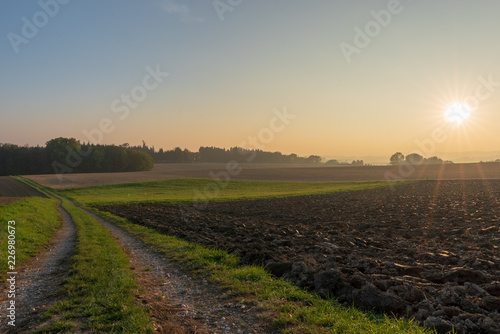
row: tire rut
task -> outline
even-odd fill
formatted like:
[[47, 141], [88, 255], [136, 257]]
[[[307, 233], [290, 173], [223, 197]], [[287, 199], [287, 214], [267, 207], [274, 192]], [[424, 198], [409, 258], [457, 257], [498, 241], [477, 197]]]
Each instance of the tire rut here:
[[[164, 257], [150, 246], [131, 236], [127, 232], [86, 210], [82, 209], [109, 230], [115, 239], [124, 249], [130, 260], [138, 281], [144, 291], [140, 297], [142, 302], [150, 307], [155, 326], [156, 332], [165, 333], [236, 333], [240, 334], [255, 333], [280, 333], [273, 324], [270, 311], [258, 307], [255, 303], [248, 305], [202, 278], [194, 278], [185, 272], [176, 264]], [[169, 319], [169, 324], [165, 324], [164, 319]], [[177, 331], [172, 329], [177, 326]]]
[[[16, 312], [15, 327], [8, 325], [8, 319], [3, 315], [0, 327], [0, 332], [12, 333], [29, 332], [37, 327], [40, 323], [39, 317], [42, 311], [49, 305], [57, 299], [57, 295], [61, 287], [63, 279], [67, 276], [67, 271], [69, 262], [75, 249], [76, 239], [76, 227], [68, 213], [59, 205], [58, 209], [63, 219], [63, 223], [61, 228], [55, 234], [46, 250], [33, 258], [27, 263], [17, 268], [16, 283], [16, 294], [15, 298]], [[7, 309], [9, 302], [6, 298], [8, 289], [7, 283], [2, 283], [2, 295], [0, 298], [0, 310], [2, 314], [7, 314]]]

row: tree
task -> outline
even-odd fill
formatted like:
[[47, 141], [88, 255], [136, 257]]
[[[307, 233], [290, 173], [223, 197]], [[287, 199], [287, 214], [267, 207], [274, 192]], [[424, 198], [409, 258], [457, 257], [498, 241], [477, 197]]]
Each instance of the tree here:
[[432, 156], [434, 157], [431, 157], [427, 159], [426, 158], [426, 163], [431, 164], [442, 164], [444, 161], [440, 158], [436, 156]]
[[153, 160], [151, 156], [149, 154], [135, 150], [128, 150], [128, 157], [129, 165], [128, 169], [131, 171], [148, 171], [152, 169], [153, 167]]
[[94, 149], [92, 153], [92, 168], [97, 171], [101, 171], [104, 170], [104, 163], [106, 155], [102, 147], [101, 147]]
[[408, 155], [407, 155], [405, 160], [406, 160], [407, 163], [414, 165], [418, 165], [423, 163], [424, 161], [424, 157], [416, 153], [412, 153]]
[[305, 159], [305, 163], [312, 164], [317, 164], [321, 162], [321, 157], [316, 155], [310, 155], [309, 157]]
[[329, 160], [324, 164], [330, 166], [335, 166], [339, 165], [339, 161], [334, 159], [330, 159], [332, 160]]
[[403, 163], [404, 161], [404, 155], [400, 152], [396, 152], [398, 153], [393, 154], [390, 159], [390, 163], [393, 165], [399, 165]]
[[288, 160], [290, 163], [294, 163], [296, 162], [298, 158], [297, 154], [293, 153], [288, 156]]
[[105, 146], [104, 171], [109, 172], [122, 172], [127, 170], [129, 165], [127, 150], [124, 148], [117, 146]]
[[69, 153], [78, 153], [81, 149], [81, 143], [74, 138], [66, 138], [60, 137], [51, 140], [46, 143], [46, 150], [47, 148], [49, 158], [53, 161], [58, 161], [56, 162], [64, 163]]

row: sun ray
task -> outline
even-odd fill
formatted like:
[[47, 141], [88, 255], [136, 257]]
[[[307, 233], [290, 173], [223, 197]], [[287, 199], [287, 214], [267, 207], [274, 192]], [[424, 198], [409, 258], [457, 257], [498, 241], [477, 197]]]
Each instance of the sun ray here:
[[492, 202], [496, 203], [495, 207], [496, 211], [495, 214], [500, 217], [500, 207], [498, 199], [493, 190], [490, 183], [486, 180], [488, 180], [483, 169], [483, 165], [481, 164], [476, 164], [476, 168], [481, 176], [481, 180]]

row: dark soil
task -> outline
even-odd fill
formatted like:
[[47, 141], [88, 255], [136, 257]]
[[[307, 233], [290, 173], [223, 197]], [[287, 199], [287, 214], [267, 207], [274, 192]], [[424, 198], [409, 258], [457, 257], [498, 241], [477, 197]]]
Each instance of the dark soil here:
[[43, 197], [47, 197], [31, 187], [27, 185], [22, 182], [10, 177], [0, 177], [0, 197], [18, 197], [16, 198], [25, 197], [38, 196]]
[[304, 288], [316, 291], [324, 297], [331, 296], [346, 304], [354, 304], [359, 307], [414, 318], [420, 323], [444, 333], [455, 327], [458, 333], [500, 333], [500, 209], [498, 199], [500, 192], [500, 180], [471, 180], [467, 181], [426, 181], [402, 186], [356, 192], [280, 199], [186, 205], [149, 204], [111, 205], [98, 207], [138, 223], [203, 245], [227, 249], [241, 257], [243, 263], [264, 264], [271, 273], [284, 278]]

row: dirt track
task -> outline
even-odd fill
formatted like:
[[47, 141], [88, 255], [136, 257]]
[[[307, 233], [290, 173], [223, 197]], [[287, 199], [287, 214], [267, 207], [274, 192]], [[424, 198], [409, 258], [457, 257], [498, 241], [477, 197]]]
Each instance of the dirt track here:
[[[353, 167], [312, 167], [308, 165], [260, 164], [241, 164], [242, 171], [237, 175], [233, 175], [231, 179], [238, 180], [313, 182], [371, 181], [398, 178], [412, 180], [453, 180], [476, 179], [500, 179], [500, 163], [478, 164], [466, 164], [422, 165], [413, 167], [377, 166]], [[121, 173], [77, 174], [67, 174], [60, 176], [61, 180], [55, 175], [41, 175], [29, 176], [29, 178], [43, 185], [60, 189], [64, 188], [81, 187], [109, 184], [150, 181], [180, 178], [210, 178], [214, 175], [226, 171], [225, 164], [200, 163], [200, 164], [156, 164], [151, 172]]]
[[203, 279], [195, 278], [185, 272], [172, 262], [116, 226], [100, 218], [85, 210], [111, 232], [116, 241], [125, 251], [132, 265], [136, 279], [142, 288], [140, 299], [151, 307], [151, 316], [157, 333], [175, 334], [236, 333], [246, 334], [263, 333], [277, 334], [278, 330], [274, 326], [271, 313], [267, 310], [259, 308], [255, 302], [250, 310], [243, 304], [236, 297]]
[[124, 205], [100, 207], [138, 223], [200, 244], [228, 249], [241, 257], [244, 262], [264, 264], [271, 272], [307, 289], [315, 290], [323, 296], [334, 296], [342, 302], [380, 311], [391, 312], [413, 318], [423, 324], [437, 327], [442, 333], [456, 326], [459, 333], [500, 333], [500, 210], [498, 199], [500, 192], [500, 180], [485, 181], [460, 181], [422, 182], [398, 187], [393, 191], [389, 188], [339, 194], [241, 202], [212, 203], [202, 208], [171, 205]]
[[[0, 326], [0, 331], [7, 333], [27, 333], [32, 331], [41, 323], [40, 316], [52, 302], [54, 302], [59, 298], [58, 293], [65, 277], [67, 277], [69, 262], [74, 250], [76, 239], [76, 228], [70, 216], [66, 211], [59, 207], [61, 213], [63, 218], [63, 225], [60, 230], [56, 233], [47, 248], [27, 263], [18, 268], [19, 273], [16, 277], [16, 327], [9, 327], [6, 320]], [[0, 309], [3, 314], [7, 314], [7, 308], [10, 301], [6, 299], [8, 288], [8, 284], [2, 284], [3, 292], [0, 298]]]

